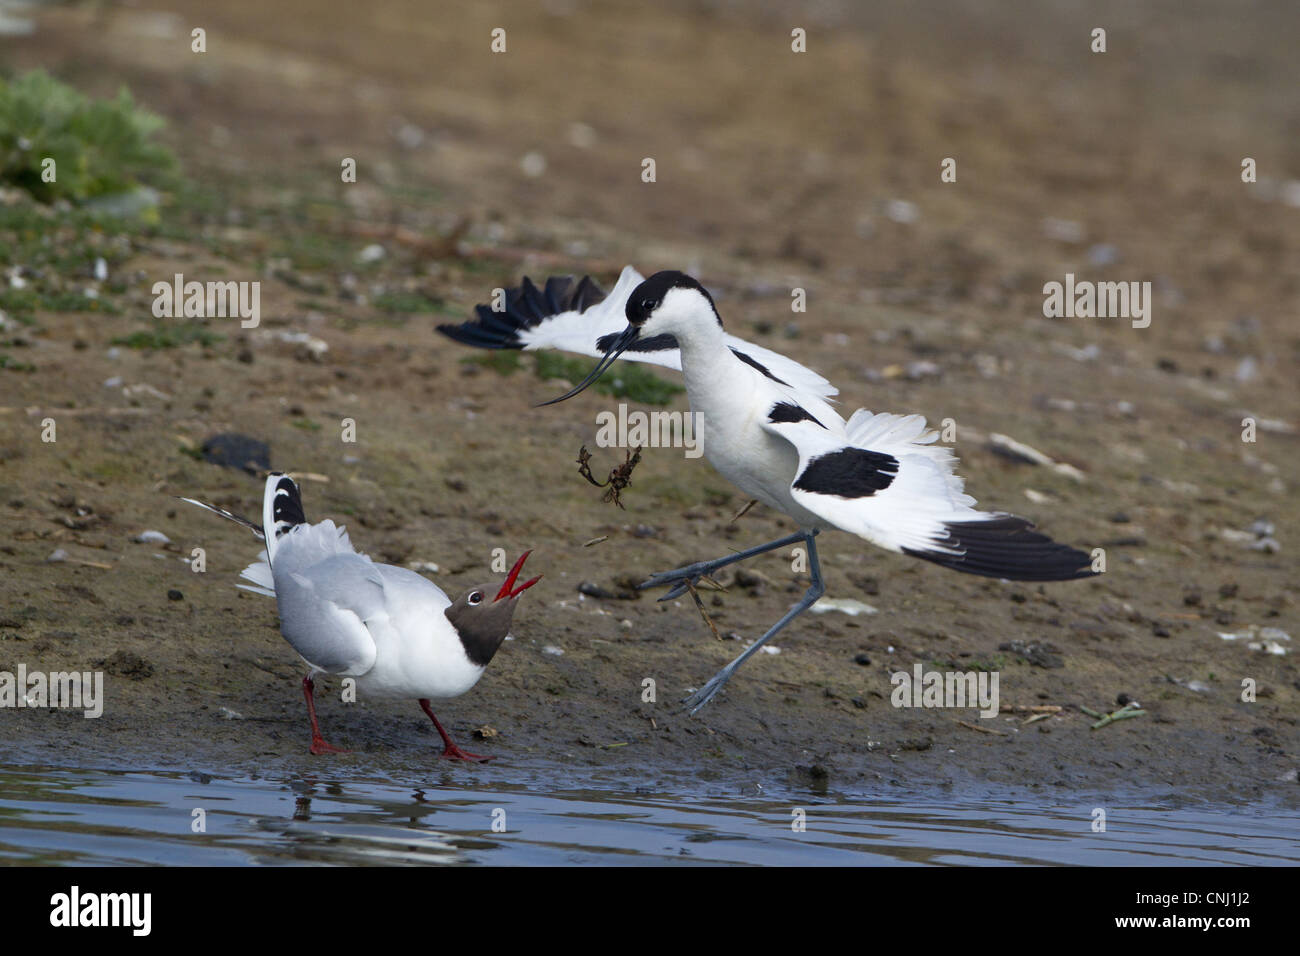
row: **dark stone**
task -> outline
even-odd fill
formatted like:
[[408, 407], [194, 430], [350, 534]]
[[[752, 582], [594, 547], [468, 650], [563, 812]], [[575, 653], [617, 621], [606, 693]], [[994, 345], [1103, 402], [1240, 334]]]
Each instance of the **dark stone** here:
[[225, 467], [240, 469], [252, 474], [257, 475], [270, 470], [269, 445], [259, 440], [236, 433], [222, 433], [208, 438], [203, 444], [202, 453], [204, 460]]

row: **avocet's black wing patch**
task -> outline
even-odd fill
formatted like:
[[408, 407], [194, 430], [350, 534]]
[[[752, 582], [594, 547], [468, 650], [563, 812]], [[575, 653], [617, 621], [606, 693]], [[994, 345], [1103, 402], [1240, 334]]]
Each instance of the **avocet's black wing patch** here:
[[792, 423], [805, 420], [812, 422], [825, 429], [825, 426], [804, 408], [792, 402], [778, 402], [769, 410], [768, 421], [772, 423]]
[[790, 387], [788, 383], [779, 378], [775, 375], [765, 366], [749, 355], [734, 347], [730, 347], [731, 352], [743, 362], [759, 371], [763, 375], [776, 383]]
[[1089, 555], [1033, 531], [1029, 521], [1009, 514], [980, 512], [953, 470], [956, 460], [949, 449], [936, 445], [937, 433], [927, 428], [924, 417], [877, 414], [859, 409], [845, 424], [842, 433], [818, 428], [806, 421], [764, 423], [764, 429], [789, 441], [799, 455], [799, 472], [790, 489], [796, 502], [832, 526], [858, 535], [887, 550], [918, 557], [957, 571], [990, 577], [1032, 581], [1066, 580], [1093, 576]]
[[946, 550], [921, 550], [904, 547], [903, 552], [961, 572], [983, 576], [1025, 581], [1060, 581], [1095, 576], [1089, 555], [1032, 530], [1030, 521], [1006, 513], [982, 520], [950, 522], [944, 525], [947, 536], [935, 542]]
[[792, 484], [795, 489], [816, 494], [847, 498], [860, 498], [869, 497], [888, 488], [898, 473], [900, 463], [893, 455], [852, 447], [845, 448], [811, 458]]

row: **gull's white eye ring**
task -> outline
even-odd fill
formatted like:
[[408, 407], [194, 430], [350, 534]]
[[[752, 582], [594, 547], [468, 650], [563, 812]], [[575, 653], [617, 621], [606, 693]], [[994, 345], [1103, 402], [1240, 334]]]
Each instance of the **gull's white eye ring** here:
[[482, 603], [484, 596], [482, 592], [476, 591], [471, 593], [468, 599], [468, 603], [471, 605], [477, 605]]

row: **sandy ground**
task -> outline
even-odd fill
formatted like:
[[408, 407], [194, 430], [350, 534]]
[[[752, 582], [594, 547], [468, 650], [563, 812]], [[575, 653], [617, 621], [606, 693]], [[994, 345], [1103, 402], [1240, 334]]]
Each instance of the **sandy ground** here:
[[[0, 61], [13, 71], [40, 66], [97, 95], [126, 84], [171, 123], [166, 136], [207, 201], [164, 206], [164, 229], [140, 234], [113, 258], [121, 315], [45, 312], [15, 335], [32, 372], [0, 371], [0, 670], [107, 668], [108, 705], [97, 721], [70, 712], [4, 711], [0, 761], [111, 766], [308, 767], [298, 659], [278, 635], [274, 604], [232, 586], [258, 545], [239, 528], [169, 498], [189, 493], [251, 515], [260, 483], [190, 455], [212, 433], [237, 430], [269, 442], [273, 466], [303, 473], [308, 516], [337, 518], [376, 560], [437, 563], [432, 579], [451, 592], [488, 577], [492, 548], [531, 549], [544, 581], [526, 596], [509, 642], [474, 692], [440, 709], [464, 745], [499, 758], [608, 766], [628, 773], [778, 771], [836, 786], [981, 780], [1057, 788], [1153, 787], [1188, 796], [1295, 799], [1300, 689], [1294, 654], [1262, 654], [1219, 635], [1270, 626], [1299, 638], [1295, 552], [1300, 213], [1279, 184], [1299, 177], [1295, 7], [1261, 3], [1248, 21], [1207, 4], [1103, 4], [1087, 13], [975, 13], [975, 5], [908, 4], [906, 12], [863, 13], [828, 5], [800, 24], [764, 5], [467, 5], [430, 16], [420, 4], [236, 3], [152, 9], [74, 4], [40, 11], [36, 35], [0, 43]], [[817, 368], [840, 387], [843, 406], [955, 419], [966, 487], [986, 506], [1024, 514], [1057, 539], [1107, 551], [1107, 574], [1095, 581], [1034, 587], [972, 578], [877, 551], [842, 533], [821, 539], [830, 597], [866, 600], [878, 613], [806, 615], [694, 719], [673, 705], [744, 646], [714, 639], [690, 603], [579, 596], [582, 581], [618, 593], [628, 580], [792, 531], [789, 520], [758, 507], [733, 524], [744, 499], [705, 464], [670, 449], [646, 451], [620, 512], [577, 475], [574, 459], [612, 399], [590, 392], [559, 408], [532, 408], [563, 388], [522, 368], [505, 377], [432, 331], [521, 276], [588, 272], [610, 281], [622, 264], [691, 270], [714, 291], [728, 328]], [[151, 352], [111, 346], [112, 338], [152, 327], [150, 286], [181, 271], [189, 278], [261, 279], [262, 327], [210, 320], [222, 341]], [[370, 769], [432, 763], [436, 737], [414, 704], [339, 703], [336, 686], [322, 681], [319, 706], [329, 738], [361, 752], [332, 759]], [[998, 670], [1003, 704], [1064, 708], [1046, 719], [891, 707], [891, 672], [925, 668]], [[1065, 276], [1153, 283], [1153, 322], [1042, 317], [1042, 285]], [[750, 564], [764, 579], [707, 599], [722, 635], [758, 636], [807, 586], [779, 554]], [[1078, 478], [994, 453], [988, 435], [1002, 432], [1078, 469]], [[1111, 712], [1122, 693], [1141, 701], [1146, 715], [1093, 731], [1081, 707]], [[1223, 536], [1269, 521], [1278, 551]], [[329, 346], [321, 355], [275, 335], [305, 331]], [[1088, 52], [1088, 29], [1108, 25], [1109, 52]], [[208, 572], [193, 575], [181, 558], [204, 547]], [[338, 182], [343, 156], [358, 159], [359, 183]], [[809, 30], [808, 53], [790, 52], [791, 26]], [[1261, 182], [1241, 183], [1241, 157], [1257, 159]], [[206, 28], [208, 53], [189, 52], [191, 27]], [[1241, 441], [1245, 416], [1265, 422], [1253, 444]], [[146, 528], [166, 533], [170, 547], [134, 542]], [[808, 313], [790, 312], [792, 287], [808, 290]], [[957, 183], [939, 182], [942, 158], [957, 158]], [[507, 53], [490, 53], [490, 30], [507, 29]], [[57, 419], [57, 442], [39, 440], [43, 418]], [[656, 158], [657, 182], [640, 181], [643, 158]], [[357, 443], [340, 441], [342, 419], [356, 420]], [[643, 679], [656, 681], [658, 703], [642, 702]], [[1046, 659], [1011, 645], [1051, 645]]]

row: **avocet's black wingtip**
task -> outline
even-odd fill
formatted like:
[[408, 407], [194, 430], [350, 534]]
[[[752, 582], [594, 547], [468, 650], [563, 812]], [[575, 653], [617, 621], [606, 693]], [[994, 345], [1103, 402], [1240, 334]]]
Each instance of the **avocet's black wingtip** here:
[[961, 550], [960, 554], [904, 548], [905, 553], [963, 573], [1020, 581], [1061, 581], [1096, 577], [1090, 554], [1054, 541], [1045, 535], [1032, 530], [1030, 521], [1010, 515], [1001, 515], [990, 519], [945, 523], [948, 538], [941, 542], [946, 547]]
[[517, 330], [499, 331], [475, 322], [466, 322], [459, 325], [445, 324], [437, 326], [437, 331], [457, 342], [471, 347], [487, 349], [523, 349], [523, 343], [518, 339]]
[[534, 328], [553, 316], [572, 311], [583, 312], [604, 300], [607, 294], [587, 275], [575, 284], [572, 276], [555, 276], [547, 279], [540, 289], [528, 276], [523, 278], [520, 286], [503, 290], [503, 296], [494, 305], [480, 304], [475, 307], [476, 319], [460, 324], [445, 324], [437, 326], [438, 331], [453, 340], [472, 347], [488, 349], [520, 349], [525, 347], [520, 335], [522, 331]]

